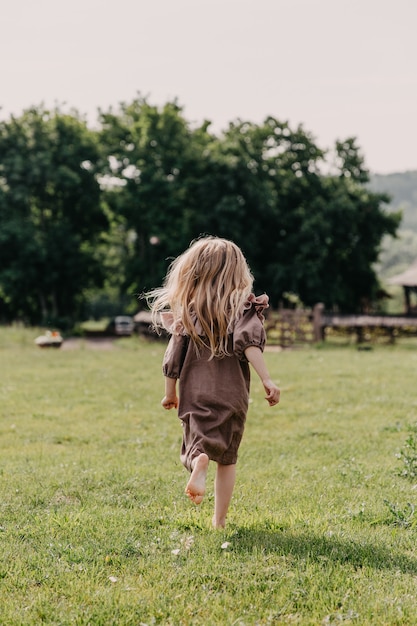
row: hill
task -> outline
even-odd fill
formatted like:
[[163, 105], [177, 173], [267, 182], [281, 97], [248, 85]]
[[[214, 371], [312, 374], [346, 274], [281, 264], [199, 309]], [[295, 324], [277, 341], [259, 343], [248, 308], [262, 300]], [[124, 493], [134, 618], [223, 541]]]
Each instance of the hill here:
[[401, 210], [403, 215], [397, 238], [387, 237], [383, 240], [381, 251], [376, 268], [377, 273], [382, 283], [392, 295], [393, 299], [387, 303], [388, 312], [399, 312], [402, 308], [403, 297], [401, 287], [390, 286], [386, 282], [388, 278], [403, 271], [417, 259], [417, 171], [408, 171], [400, 173], [394, 173], [386, 175], [371, 174], [369, 186], [375, 192], [387, 193], [391, 198], [387, 210]]
[[417, 233], [417, 170], [415, 171], [409, 171], [384, 175], [376, 174], [371, 174], [369, 186], [373, 191], [387, 193], [391, 196], [391, 201], [389, 205], [390, 209], [395, 210], [401, 209], [403, 213], [403, 219], [401, 225], [401, 230], [411, 230]]

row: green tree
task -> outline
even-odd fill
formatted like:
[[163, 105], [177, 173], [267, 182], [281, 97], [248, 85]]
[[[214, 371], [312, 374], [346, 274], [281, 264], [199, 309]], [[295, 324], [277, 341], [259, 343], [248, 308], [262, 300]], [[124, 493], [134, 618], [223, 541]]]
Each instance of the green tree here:
[[121, 267], [119, 274], [124, 277], [121, 286], [133, 295], [160, 283], [166, 271], [169, 259], [177, 255], [197, 234], [194, 228], [196, 214], [199, 210], [195, 203], [195, 189], [201, 174], [204, 149], [214, 140], [208, 133], [206, 124], [192, 130], [182, 114], [182, 110], [175, 101], [167, 103], [161, 109], [148, 103], [146, 99], [140, 97], [131, 103], [121, 105], [118, 111], [100, 112], [104, 180], [106, 201], [116, 219], [120, 237], [119, 242]]
[[214, 145], [207, 174], [201, 181], [201, 201], [210, 203], [199, 215], [199, 229], [233, 238], [244, 250], [255, 274], [257, 291], [267, 290], [275, 307], [286, 292], [295, 292], [306, 305], [321, 301], [329, 308], [334, 307], [351, 312], [360, 310], [375, 298], [379, 285], [373, 266], [377, 259], [384, 234], [395, 235], [401, 215], [384, 212], [383, 205], [388, 200], [385, 195], [371, 193], [365, 186], [368, 175], [355, 140], [351, 138], [336, 144], [337, 170], [331, 175], [324, 175], [325, 155], [315, 144], [311, 135], [300, 126], [295, 130], [273, 118], [267, 118], [261, 126], [243, 122], [231, 124], [223, 139]]
[[96, 178], [96, 164], [99, 154], [96, 134], [88, 129], [85, 122], [75, 113], [63, 114], [59, 110], [49, 111], [40, 106], [26, 111], [20, 117], [0, 122], [0, 304], [3, 317], [7, 319], [23, 318], [33, 323], [53, 323], [76, 319], [82, 309], [84, 291], [92, 285], [100, 283], [103, 277], [95, 246], [103, 230], [107, 229], [107, 219], [100, 204], [100, 188]]
[[[276, 305], [282, 292], [290, 289], [286, 276], [292, 272], [292, 257], [295, 252], [300, 229], [305, 222], [305, 208], [320, 182], [318, 167], [324, 153], [315, 146], [310, 136], [301, 127], [293, 132], [287, 125], [273, 118], [269, 118], [260, 126], [246, 122], [233, 123], [213, 148], [205, 177], [201, 181], [200, 199], [208, 204], [200, 214], [199, 229], [234, 239], [244, 250], [256, 277], [257, 290], [267, 290]], [[309, 246], [309, 236], [304, 243]]]
[[231, 238], [243, 248], [256, 277], [256, 290], [270, 293], [273, 306], [277, 306], [286, 292], [295, 292], [307, 306], [321, 300], [328, 306], [350, 311], [361, 310], [375, 295], [379, 287], [374, 268], [383, 235], [394, 235], [401, 217], [383, 211], [387, 196], [370, 192], [365, 186], [368, 174], [355, 139], [351, 138], [335, 143], [336, 167], [331, 175], [321, 173], [330, 166], [326, 163], [327, 156], [315, 143], [313, 137], [300, 126], [293, 131], [287, 124], [269, 116], [262, 125], [239, 121], [230, 124], [227, 130], [219, 136], [211, 135], [208, 123], [192, 130], [175, 101], [159, 109], [140, 98], [129, 104], [123, 104], [118, 112], [101, 113], [102, 141], [107, 174], [117, 182], [107, 193], [107, 200], [115, 216], [124, 221], [124, 248], [125, 286], [134, 294], [159, 283], [165, 273], [168, 259], [180, 253], [193, 238], [205, 233]]

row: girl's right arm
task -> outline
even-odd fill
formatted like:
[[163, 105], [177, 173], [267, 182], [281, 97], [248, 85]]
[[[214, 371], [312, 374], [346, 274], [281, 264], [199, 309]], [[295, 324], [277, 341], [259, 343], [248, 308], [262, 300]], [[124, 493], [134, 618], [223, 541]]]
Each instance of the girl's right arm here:
[[178, 398], [176, 392], [176, 383], [177, 379], [173, 378], [165, 377], [165, 395], [161, 402], [162, 406], [166, 409], [178, 408]]
[[258, 346], [249, 346], [244, 352], [247, 359], [253, 367], [261, 380], [267, 394], [266, 399], [271, 407], [279, 403], [280, 397], [280, 390], [271, 379], [261, 350]]

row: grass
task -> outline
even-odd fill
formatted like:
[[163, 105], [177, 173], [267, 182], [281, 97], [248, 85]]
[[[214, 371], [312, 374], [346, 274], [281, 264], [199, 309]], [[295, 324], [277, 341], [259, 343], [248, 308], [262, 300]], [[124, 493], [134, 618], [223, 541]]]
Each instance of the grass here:
[[286, 624], [317, 625], [414, 625], [417, 621], [417, 515], [417, 480], [410, 471], [417, 451], [412, 445], [417, 431], [417, 398], [415, 393], [417, 342], [410, 341], [361, 352], [350, 346], [265, 353], [272, 376], [281, 383], [282, 399], [279, 408], [268, 408], [259, 382], [253, 377], [250, 411], [239, 458], [237, 483], [226, 531], [211, 530], [214, 467], [210, 468], [207, 498], [199, 508], [191, 505], [183, 494], [187, 475], [178, 461], [181, 431], [175, 413], [161, 410], [163, 343], [148, 343], [137, 338], [117, 340], [111, 350], [91, 349], [82, 339], [75, 349], [41, 350], [32, 343], [38, 332], [4, 327], [0, 331], [0, 623], [7, 625], [118, 625], [244, 626]]

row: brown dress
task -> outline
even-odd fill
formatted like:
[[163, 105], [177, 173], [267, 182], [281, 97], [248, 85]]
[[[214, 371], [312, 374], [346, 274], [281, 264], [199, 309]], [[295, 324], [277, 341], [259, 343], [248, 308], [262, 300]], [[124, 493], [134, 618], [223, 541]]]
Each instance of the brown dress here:
[[178, 415], [183, 425], [183, 437], [181, 453], [181, 460], [185, 467], [191, 471], [192, 459], [204, 452], [212, 460], [225, 465], [236, 463], [238, 450], [243, 434], [249, 399], [250, 369], [243, 351], [250, 346], [256, 346], [263, 350], [265, 341], [262, 310], [268, 306], [268, 297], [264, 295], [256, 298], [252, 294], [229, 339], [229, 348], [230, 356], [210, 359], [210, 352], [208, 348], [200, 348], [197, 354], [193, 343], [186, 334], [173, 334], [167, 347], [163, 362], [163, 372], [166, 377], [179, 379], [179, 402]]

